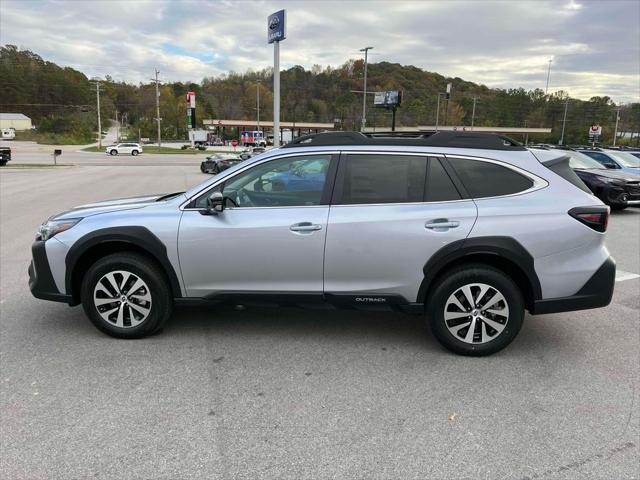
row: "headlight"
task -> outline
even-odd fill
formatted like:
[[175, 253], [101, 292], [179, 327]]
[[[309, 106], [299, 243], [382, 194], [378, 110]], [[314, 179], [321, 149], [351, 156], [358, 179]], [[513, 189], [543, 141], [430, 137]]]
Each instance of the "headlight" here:
[[604, 183], [620, 186], [620, 187], [624, 186], [625, 182], [619, 179], [606, 177], [599, 177], [600, 180]]
[[71, 228], [79, 222], [82, 218], [73, 218], [75, 219], [55, 220], [49, 220], [39, 226], [36, 236], [36, 240], [45, 241], [59, 233], [63, 232]]

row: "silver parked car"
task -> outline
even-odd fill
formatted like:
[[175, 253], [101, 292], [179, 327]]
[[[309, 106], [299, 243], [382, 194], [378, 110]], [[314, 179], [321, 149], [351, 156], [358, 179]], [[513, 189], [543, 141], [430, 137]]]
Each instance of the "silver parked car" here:
[[530, 151], [508, 138], [490, 134], [440, 132], [409, 137], [367, 136], [351, 131], [301, 137], [283, 148], [271, 150], [236, 165], [186, 192], [113, 200], [81, 206], [50, 218], [40, 228], [31, 252], [30, 287], [35, 297], [80, 305], [97, 328], [115, 337], [140, 338], [160, 330], [171, 315], [173, 305], [265, 302], [298, 305], [316, 303], [356, 309], [391, 309], [426, 315], [436, 338], [448, 349], [465, 355], [487, 355], [502, 349], [514, 339], [522, 325], [525, 313], [538, 314], [602, 307], [611, 302], [616, 266], [604, 244], [609, 211], [576, 177], [562, 151]]
[[141, 153], [143, 153], [143, 149], [141, 145], [137, 143], [127, 143], [125, 142], [107, 146], [105, 149], [105, 153], [113, 156], [123, 154], [131, 155], [136, 156]]

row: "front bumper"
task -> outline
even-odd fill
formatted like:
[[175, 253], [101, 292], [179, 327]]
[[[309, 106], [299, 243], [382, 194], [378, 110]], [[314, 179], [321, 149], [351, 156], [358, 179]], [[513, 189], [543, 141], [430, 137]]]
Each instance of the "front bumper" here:
[[70, 304], [73, 301], [71, 295], [67, 295], [60, 292], [56, 285], [51, 272], [46, 252], [45, 241], [35, 241], [32, 246], [32, 260], [28, 269], [29, 277], [29, 287], [34, 297], [45, 300], [62, 302]]
[[582, 288], [574, 295], [567, 297], [537, 300], [534, 303], [530, 313], [534, 315], [539, 314], [545, 314], [581, 310], [605, 307], [611, 302], [615, 283], [616, 264], [613, 258], [609, 257], [592, 276]]

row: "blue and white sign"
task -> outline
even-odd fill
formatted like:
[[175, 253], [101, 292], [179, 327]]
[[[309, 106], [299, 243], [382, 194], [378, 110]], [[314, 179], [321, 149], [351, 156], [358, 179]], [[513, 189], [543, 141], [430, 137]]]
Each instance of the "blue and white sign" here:
[[286, 38], [286, 31], [285, 27], [286, 19], [286, 10], [281, 10], [272, 14], [268, 18], [267, 30], [268, 34], [268, 43], [278, 42]]

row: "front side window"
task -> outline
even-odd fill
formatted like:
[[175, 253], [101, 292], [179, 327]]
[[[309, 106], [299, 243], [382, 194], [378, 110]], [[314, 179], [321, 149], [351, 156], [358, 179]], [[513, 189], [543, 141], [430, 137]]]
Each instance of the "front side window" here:
[[425, 183], [428, 157], [406, 155], [360, 154], [353, 154], [346, 157], [341, 189], [337, 204], [364, 204], [407, 203], [420, 202], [424, 201]]
[[[287, 157], [273, 160], [254, 166], [245, 171], [230, 178], [219, 189], [227, 199], [227, 206], [233, 208], [305, 206], [320, 205], [331, 158], [331, 154]], [[214, 190], [210, 190], [195, 201], [195, 208], [204, 208], [208, 197]]]
[[489, 162], [477, 160], [454, 158], [448, 157], [449, 162], [462, 182], [469, 194], [473, 198], [480, 198], [501, 196], [515, 194], [525, 191], [533, 186], [533, 181], [521, 174], [511, 169], [504, 166]]

